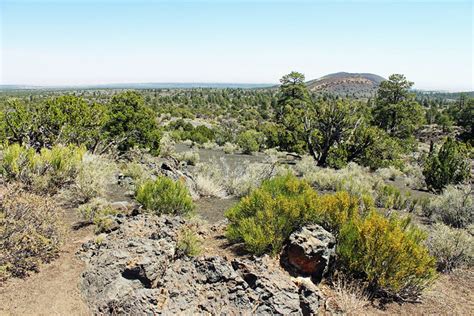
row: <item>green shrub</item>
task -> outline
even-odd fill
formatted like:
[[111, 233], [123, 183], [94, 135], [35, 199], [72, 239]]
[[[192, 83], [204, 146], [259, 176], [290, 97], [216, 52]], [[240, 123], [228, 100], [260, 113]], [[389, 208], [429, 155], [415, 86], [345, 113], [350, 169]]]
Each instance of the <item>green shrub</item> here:
[[254, 152], [258, 152], [260, 148], [260, 142], [261, 134], [258, 132], [254, 130], [247, 130], [239, 135], [237, 141], [238, 145], [242, 148], [243, 153], [250, 154]]
[[194, 208], [193, 201], [187, 188], [181, 182], [172, 180], [166, 177], [161, 176], [154, 181], [149, 180], [140, 185], [137, 191], [136, 196], [137, 201], [141, 204], [148, 210], [155, 213], [160, 214], [164, 213], [169, 214], [186, 214], [192, 212]]
[[408, 218], [403, 219], [396, 217], [385, 218], [374, 210], [366, 216], [355, 216], [341, 227], [338, 238], [337, 252], [340, 263], [344, 268], [356, 275], [363, 275], [369, 282], [372, 288], [385, 290], [387, 292], [408, 297], [417, 295], [435, 278], [435, 260], [429, 254], [427, 249], [423, 245], [426, 236], [423, 232], [414, 226], [410, 225]]
[[317, 214], [316, 207], [317, 194], [307, 182], [299, 180], [293, 176], [287, 175], [274, 178], [263, 182], [260, 188], [253, 191], [245, 197], [234, 207], [228, 210], [225, 215], [230, 223], [227, 230], [227, 235], [230, 240], [237, 242], [243, 242], [248, 251], [259, 255], [269, 251], [274, 255], [278, 254], [282, 247], [284, 242], [294, 230], [308, 222], [315, 220]]
[[423, 172], [428, 187], [440, 192], [445, 187], [450, 184], [458, 184], [463, 182], [469, 178], [470, 172], [469, 163], [467, 157], [467, 153], [464, 145], [448, 137], [441, 147], [438, 152], [432, 152], [426, 160]]
[[67, 146], [54, 146], [50, 149], [44, 148], [38, 153], [31, 148], [24, 147], [17, 144], [4, 146], [0, 168], [2, 175], [9, 181], [18, 181], [30, 188], [36, 191], [54, 191], [66, 184], [70, 183], [75, 179], [85, 151], [84, 148], [71, 145]]
[[409, 219], [385, 218], [373, 208], [373, 202], [367, 195], [359, 198], [344, 192], [319, 196], [307, 183], [291, 175], [286, 175], [273, 178], [264, 182], [261, 187], [253, 191], [225, 214], [229, 221], [227, 236], [231, 241], [244, 243], [247, 250], [258, 255], [265, 253], [278, 254], [291, 233], [307, 223], [319, 223], [334, 233], [338, 241], [338, 251], [341, 267], [356, 276], [365, 276], [374, 288], [400, 295], [415, 295], [435, 277], [435, 262], [423, 245], [425, 236], [422, 231], [409, 224]]
[[452, 270], [455, 268], [463, 266], [474, 266], [474, 237], [465, 230], [452, 228], [441, 223], [436, 223], [433, 227], [432, 231], [427, 241], [427, 245], [432, 255], [437, 259], [438, 269], [443, 272]]
[[199, 255], [202, 251], [201, 245], [203, 243], [194, 230], [188, 227], [184, 227], [179, 233], [177, 245], [177, 249], [182, 253], [188, 256], [195, 256]]
[[114, 95], [110, 103], [107, 107], [107, 120], [103, 128], [103, 137], [108, 144], [114, 144], [120, 152], [124, 152], [136, 146], [143, 148], [149, 148], [152, 154], [158, 153], [161, 135], [161, 132], [155, 119], [156, 114], [153, 110], [146, 106], [142, 97], [139, 93], [132, 91], [126, 91], [121, 93]]
[[41, 263], [50, 261], [58, 256], [60, 246], [64, 236], [64, 228], [60, 220], [62, 211], [50, 198], [38, 196], [34, 194], [23, 191], [19, 186], [14, 185], [6, 189], [0, 201], [0, 280], [10, 276], [21, 277], [28, 275], [28, 271], [37, 271]]
[[403, 193], [397, 188], [393, 186], [383, 184], [378, 188], [377, 192], [376, 205], [383, 208], [400, 210], [407, 209], [410, 205], [410, 195], [409, 191], [404, 193]]

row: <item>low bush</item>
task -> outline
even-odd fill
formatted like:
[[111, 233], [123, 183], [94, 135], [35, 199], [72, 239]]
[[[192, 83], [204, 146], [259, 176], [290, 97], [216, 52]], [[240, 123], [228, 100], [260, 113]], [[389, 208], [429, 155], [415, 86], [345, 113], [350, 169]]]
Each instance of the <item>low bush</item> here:
[[215, 142], [209, 141], [207, 142], [206, 142], [202, 144], [202, 148], [207, 149], [215, 149], [219, 146]]
[[223, 149], [224, 153], [228, 154], [232, 154], [236, 152], [238, 150], [238, 146], [232, 143], [228, 142], [227, 142], [223, 145]]
[[346, 269], [355, 275], [363, 275], [369, 282], [372, 289], [381, 289], [389, 293], [404, 297], [410, 297], [417, 296], [423, 288], [430, 284], [436, 275], [434, 258], [429, 255], [428, 249], [424, 247], [423, 243], [426, 237], [422, 231], [409, 223], [409, 219], [393, 216], [387, 219], [373, 209], [365, 216], [356, 216], [342, 226], [339, 232], [337, 251], [340, 264]]
[[438, 269], [444, 272], [449, 271], [462, 266], [474, 266], [474, 237], [466, 231], [462, 229], [451, 228], [441, 223], [436, 223], [433, 227], [427, 242], [427, 246], [429, 249], [431, 254], [437, 259]]
[[178, 153], [174, 155], [177, 160], [183, 162], [184, 162], [188, 165], [190, 165], [194, 166], [198, 163], [200, 158], [199, 154], [197, 150], [189, 150], [191, 151], [187, 151], [180, 153]]
[[151, 179], [152, 177], [153, 172], [152, 171], [149, 167], [144, 164], [138, 163], [133, 161], [125, 164], [122, 168], [123, 173], [125, 177], [130, 177], [133, 181], [133, 187], [137, 187], [142, 183], [147, 180]]
[[392, 181], [399, 177], [400, 177], [404, 174], [401, 171], [392, 166], [389, 166], [389, 167], [377, 169], [375, 173], [375, 174], [379, 176], [384, 180], [392, 180]]
[[198, 174], [195, 178], [196, 188], [198, 192], [201, 196], [211, 197], [224, 198], [226, 197], [226, 192], [223, 186], [221, 185], [217, 182], [210, 178], [203, 175]]
[[238, 145], [242, 148], [243, 153], [250, 154], [254, 152], [258, 152], [260, 148], [260, 144], [262, 143], [262, 135], [258, 132], [254, 130], [247, 130], [239, 135], [237, 141]]
[[0, 203], [0, 279], [6, 278], [10, 276], [19, 277], [27, 276], [29, 271], [37, 271], [41, 263], [48, 262], [57, 257], [61, 243], [63, 239], [65, 231], [60, 219], [62, 212], [60, 208], [49, 198], [40, 196], [23, 191], [18, 185], [12, 185], [3, 193]]
[[96, 216], [100, 214], [101, 210], [109, 208], [110, 203], [106, 200], [103, 198], [94, 198], [88, 202], [79, 206], [78, 208], [78, 212], [81, 218], [86, 221], [92, 223], [93, 223]]
[[172, 139], [169, 134], [164, 134], [161, 138], [159, 144], [159, 152], [161, 157], [172, 157], [175, 153], [175, 143]]
[[439, 220], [448, 225], [457, 228], [463, 228], [474, 223], [474, 214], [473, 210], [474, 206], [474, 200], [472, 196], [472, 190], [469, 185], [461, 186], [452, 186], [452, 185], [445, 188], [442, 194], [430, 200], [423, 208], [423, 214], [430, 215], [437, 220]]
[[182, 253], [187, 256], [195, 256], [199, 255], [202, 251], [202, 242], [197, 234], [192, 228], [188, 227], [183, 227], [179, 233], [178, 238], [177, 247], [178, 251]]
[[231, 241], [244, 243], [247, 250], [258, 255], [269, 252], [275, 255], [279, 253], [284, 242], [295, 229], [310, 221], [314, 221], [317, 213], [316, 208], [317, 193], [313, 190], [307, 182], [299, 180], [293, 176], [287, 175], [262, 182], [261, 187], [251, 192], [251, 194], [245, 197], [234, 207], [228, 210], [225, 214], [230, 223], [227, 230], [227, 236]]
[[98, 211], [94, 218], [93, 222], [95, 226], [95, 233], [97, 234], [110, 232], [115, 221], [113, 217], [121, 213], [119, 210], [114, 209], [110, 207], [107, 207], [102, 209]]
[[383, 182], [382, 178], [370, 172], [368, 168], [365, 168], [351, 162], [344, 169], [337, 170], [326, 168], [321, 168], [314, 166], [308, 162], [306, 162], [306, 166], [300, 165], [298, 170], [306, 170], [306, 174], [303, 174], [303, 178], [310, 182], [315, 187], [319, 190], [326, 191], [346, 191], [356, 196], [361, 197], [365, 195], [376, 197], [376, 190]]
[[1, 172], [7, 181], [18, 181], [29, 188], [38, 191], [55, 192], [64, 185], [73, 182], [81, 164], [85, 149], [71, 145], [69, 146], [54, 146], [50, 149], [42, 148], [40, 152], [35, 152], [33, 148], [24, 147], [17, 144], [4, 146], [0, 167]]
[[82, 162], [78, 169], [77, 175], [74, 182], [67, 191], [68, 199], [82, 204], [87, 202], [94, 198], [104, 196], [109, 186], [115, 181], [115, 177], [118, 172], [118, 167], [115, 162], [103, 156], [89, 154], [85, 154]]
[[401, 210], [409, 208], [411, 206], [410, 193], [408, 192], [403, 193], [397, 188], [391, 185], [382, 184], [377, 188], [376, 199], [376, 206], [381, 207], [388, 209], [392, 209]]
[[189, 213], [193, 211], [194, 207], [192, 199], [188, 190], [184, 184], [178, 181], [174, 181], [166, 177], [161, 176], [154, 181], [150, 180], [146, 181], [139, 186], [136, 193], [136, 198], [138, 202], [144, 206], [146, 210], [159, 214], [176, 214], [180, 215]]
[[195, 178], [201, 182], [201, 186], [203, 190], [202, 193], [206, 193], [206, 187], [215, 188], [210, 191], [220, 191], [221, 187], [225, 191], [226, 195], [230, 195], [239, 197], [248, 193], [253, 189], [257, 187], [266, 179], [273, 177], [274, 175], [286, 172], [272, 163], [262, 162], [258, 162], [252, 163], [245, 161], [238, 165], [231, 167], [225, 159], [222, 157], [220, 161], [215, 160], [205, 163], [198, 163], [194, 171]]
[[426, 187], [425, 179], [424, 178], [423, 173], [423, 169], [418, 164], [414, 163], [411, 164], [409, 163], [404, 165], [404, 170], [403, 168], [404, 176], [402, 179], [403, 183], [410, 188], [415, 189], [422, 189]]
[[338, 254], [342, 269], [356, 276], [365, 276], [373, 288], [400, 295], [415, 295], [435, 277], [434, 260], [423, 245], [425, 234], [410, 223], [408, 219], [400, 219], [396, 217], [385, 218], [372, 208], [370, 198], [363, 202], [358, 198], [346, 192], [318, 196], [308, 183], [289, 174], [284, 176], [279, 176], [263, 182], [260, 188], [254, 190], [225, 214], [229, 221], [227, 236], [231, 241], [244, 243], [247, 250], [258, 255], [268, 252], [274, 255], [279, 253], [284, 243], [292, 232], [308, 223], [319, 223], [334, 233], [338, 241]]

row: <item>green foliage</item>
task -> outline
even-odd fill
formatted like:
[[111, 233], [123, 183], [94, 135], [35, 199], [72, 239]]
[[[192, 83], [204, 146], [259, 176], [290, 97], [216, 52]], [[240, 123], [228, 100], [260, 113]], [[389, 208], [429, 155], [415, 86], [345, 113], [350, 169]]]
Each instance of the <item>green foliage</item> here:
[[374, 210], [364, 217], [354, 216], [351, 221], [346, 222], [341, 228], [339, 234], [337, 251], [339, 260], [346, 269], [356, 275], [363, 274], [374, 288], [380, 288], [388, 292], [403, 296], [415, 296], [435, 278], [435, 260], [429, 254], [427, 249], [423, 245], [426, 236], [423, 232], [414, 226], [410, 225], [408, 218], [403, 219], [393, 216], [387, 219]]
[[68, 144], [83, 145], [89, 148], [94, 148], [99, 143], [101, 136], [101, 129], [107, 118], [104, 107], [96, 102], [88, 103], [82, 98], [70, 95], [65, 95], [52, 98], [40, 103], [31, 103], [27, 104], [17, 99], [8, 100], [4, 116], [6, 138], [9, 142], [23, 144], [38, 149], [45, 147], [50, 147], [56, 144]]
[[243, 152], [247, 154], [250, 154], [254, 152], [258, 152], [260, 148], [260, 145], [262, 141], [262, 135], [258, 132], [254, 130], [247, 130], [239, 135], [237, 140], [237, 144], [241, 147]]
[[191, 141], [199, 144], [203, 144], [207, 142], [213, 141], [216, 139], [217, 133], [216, 131], [204, 125], [199, 125], [195, 127], [189, 122], [185, 122], [183, 119], [179, 119], [168, 124], [167, 129], [171, 131], [174, 138], [178, 140], [191, 140]]
[[161, 136], [155, 117], [155, 113], [149, 108], [145, 106], [142, 96], [136, 92], [130, 91], [126, 91], [114, 96], [108, 107], [107, 112], [109, 118], [104, 127], [104, 135], [108, 142], [108, 146], [115, 145], [119, 151], [124, 152], [136, 146], [150, 149], [152, 153], [158, 153], [159, 147], [159, 143]]
[[431, 152], [425, 163], [423, 174], [428, 187], [440, 192], [446, 185], [455, 184], [461, 183], [469, 178], [470, 172], [469, 163], [467, 157], [467, 152], [464, 145], [448, 137], [441, 147], [438, 152]]
[[0, 171], [7, 181], [19, 181], [31, 189], [42, 191], [54, 191], [66, 184], [71, 183], [75, 178], [82, 160], [85, 150], [72, 145], [66, 146], [55, 146], [50, 149], [44, 148], [38, 153], [32, 148], [23, 147], [18, 144], [7, 145], [3, 149], [3, 154], [0, 163]]
[[380, 127], [384, 130], [391, 136], [403, 139], [410, 138], [418, 127], [422, 124], [424, 116], [423, 109], [415, 99], [415, 95], [409, 91], [413, 83], [406, 80], [405, 75], [396, 74], [392, 74], [388, 80], [381, 83], [378, 90], [375, 105], [373, 109], [373, 120], [374, 124]]
[[[333, 156], [331, 161], [333, 165], [342, 167], [342, 162], [349, 160], [348, 153], [345, 152], [344, 144], [349, 141], [352, 134], [358, 129], [359, 125], [358, 120], [363, 120], [358, 111], [358, 106], [346, 100], [329, 100], [327, 101], [321, 100], [315, 104], [314, 111], [307, 110], [305, 116], [305, 129], [308, 148], [311, 154], [316, 160], [319, 166], [327, 166], [329, 154], [332, 152]], [[358, 156], [355, 152], [353, 156]]]
[[296, 72], [291, 72], [291, 73], [282, 77], [281, 82], [278, 100], [276, 106], [276, 116], [277, 122], [282, 126], [279, 130], [279, 145], [282, 150], [291, 151], [302, 153], [305, 149], [305, 143], [303, 119], [305, 112], [310, 104], [311, 103], [311, 99], [305, 83], [305, 78], [303, 74]]
[[137, 190], [136, 197], [137, 201], [145, 207], [145, 209], [151, 212], [159, 214], [173, 214], [182, 215], [187, 214], [193, 211], [194, 205], [188, 190], [181, 181], [174, 181], [166, 177], [158, 177], [155, 181], [149, 180], [142, 183]]
[[466, 96], [465, 94], [461, 94], [458, 100], [455, 105], [450, 107], [448, 111], [450, 115], [454, 120], [457, 125], [463, 128], [463, 131], [459, 137], [474, 146], [474, 98]]
[[50, 198], [38, 196], [24, 191], [18, 186], [13, 185], [7, 188], [0, 201], [0, 280], [10, 276], [19, 277], [27, 276], [29, 271], [37, 271], [40, 264], [53, 260], [59, 254], [59, 248], [64, 236], [64, 228], [60, 221], [61, 215], [61, 210]]
[[316, 217], [316, 205], [317, 193], [310, 187], [308, 183], [288, 174], [289, 175], [277, 177], [263, 182], [260, 188], [253, 191], [245, 197], [234, 207], [228, 210], [225, 215], [230, 222], [227, 232], [227, 236], [230, 240], [244, 243], [247, 250], [256, 254], [262, 254], [268, 251], [274, 255], [279, 254], [284, 242], [295, 229], [311, 221]]
[[337, 249], [341, 267], [354, 275], [366, 277], [374, 288], [400, 295], [415, 295], [435, 277], [435, 262], [423, 245], [425, 234], [410, 223], [408, 218], [402, 219], [395, 217], [385, 218], [374, 210], [369, 198], [364, 197], [364, 202], [346, 192], [341, 192], [320, 196], [305, 182], [291, 175], [285, 175], [265, 181], [260, 188], [253, 191], [225, 214], [230, 223], [227, 232], [227, 237], [233, 242], [243, 242], [247, 250], [258, 255], [268, 252], [275, 255], [280, 252], [284, 243], [293, 231], [309, 223], [319, 223], [334, 233], [338, 241]]
[[377, 191], [377, 197], [376, 202], [377, 206], [382, 207], [388, 209], [394, 209], [401, 210], [405, 209], [410, 205], [409, 201], [410, 195], [407, 191], [407, 193], [403, 193], [397, 188], [391, 185], [382, 184]]
[[188, 227], [184, 227], [180, 232], [178, 238], [177, 247], [178, 251], [179, 251], [186, 255], [191, 257], [199, 255], [202, 251], [202, 242], [201, 240], [193, 229]]
[[347, 161], [354, 161], [361, 165], [369, 167], [373, 170], [384, 167], [387, 167], [397, 162], [398, 162], [400, 155], [403, 151], [397, 140], [389, 136], [386, 132], [379, 128], [372, 126], [360, 126], [354, 133], [351, 139], [343, 146], [347, 151]]

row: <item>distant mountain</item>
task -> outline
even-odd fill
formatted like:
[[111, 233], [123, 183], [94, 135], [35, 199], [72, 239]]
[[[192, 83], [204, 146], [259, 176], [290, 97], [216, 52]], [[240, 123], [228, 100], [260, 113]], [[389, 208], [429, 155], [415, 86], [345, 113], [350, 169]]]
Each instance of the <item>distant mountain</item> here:
[[80, 85], [39, 86], [9, 85], [0, 85], [0, 90], [53, 90], [63, 90], [104, 89], [181, 89], [204, 88], [214, 88], [218, 89], [223, 88], [239, 88], [246, 89], [263, 88], [273, 86], [273, 84], [269, 84], [263, 83], [259, 84], [249, 83], [117, 83], [115, 84]]
[[381, 82], [385, 80], [385, 78], [374, 74], [366, 73], [355, 73], [339, 72], [324, 76], [318, 79], [312, 80], [307, 82], [308, 89], [312, 92], [319, 93], [327, 93], [347, 97], [354, 97], [365, 98], [373, 96]]

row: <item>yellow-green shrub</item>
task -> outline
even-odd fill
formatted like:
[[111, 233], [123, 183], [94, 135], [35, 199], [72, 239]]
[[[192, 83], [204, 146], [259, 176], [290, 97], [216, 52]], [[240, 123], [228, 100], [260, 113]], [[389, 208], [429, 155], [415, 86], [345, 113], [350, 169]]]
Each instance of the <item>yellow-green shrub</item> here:
[[171, 214], [187, 214], [194, 210], [194, 205], [192, 199], [188, 190], [183, 183], [162, 176], [157, 178], [155, 181], [149, 180], [142, 183], [137, 190], [136, 197], [137, 201], [144, 206], [148, 210], [160, 214], [164, 213]]
[[83, 156], [85, 152], [84, 148], [71, 145], [69, 146], [54, 146], [50, 149], [42, 148], [40, 152], [35, 152], [33, 148], [29, 148], [15, 144], [4, 146], [0, 167], [1, 172], [8, 181], [14, 180], [19, 181], [28, 187], [36, 191], [53, 191], [65, 184], [73, 181], [75, 177]]
[[410, 206], [410, 192], [403, 193], [397, 188], [391, 185], [381, 184], [377, 189], [377, 195], [376, 202], [377, 206], [389, 209], [395, 209], [400, 210], [405, 209]]
[[317, 194], [306, 181], [302, 181], [293, 176], [289, 175], [277, 177], [263, 182], [261, 187], [242, 199], [236, 206], [228, 210], [225, 215], [230, 221], [227, 232], [228, 238], [233, 241], [242, 241], [250, 252], [258, 254], [269, 252], [275, 255], [281, 250], [284, 242], [295, 229], [317, 218]]
[[337, 250], [339, 260], [343, 267], [354, 274], [365, 276], [373, 288], [380, 288], [388, 292], [403, 296], [409, 296], [416, 295], [433, 280], [436, 274], [435, 267], [435, 259], [429, 255], [428, 249], [422, 245], [427, 235], [418, 228], [410, 224], [409, 218], [400, 218], [393, 216], [389, 218], [384, 217], [373, 209], [367, 216], [353, 216], [352, 220], [343, 224], [339, 232]]
[[42, 262], [48, 262], [55, 258], [58, 254], [60, 245], [63, 238], [64, 230], [60, 220], [62, 211], [50, 198], [39, 196], [31, 193], [25, 192], [17, 185], [13, 185], [6, 190], [0, 200], [0, 279], [10, 276], [22, 277], [27, 275], [29, 271], [36, 271]]
[[367, 277], [374, 289], [380, 289], [400, 295], [415, 295], [435, 277], [435, 260], [429, 254], [423, 243], [426, 236], [422, 231], [409, 223], [409, 218], [401, 219], [396, 217], [386, 218], [375, 210], [373, 201], [366, 195], [359, 199], [345, 192], [341, 192], [320, 196], [306, 182], [291, 175], [285, 175], [265, 181], [260, 188], [253, 191], [225, 214], [230, 223], [226, 235], [233, 242], [243, 242], [247, 250], [258, 255], [265, 253], [278, 254], [290, 234], [305, 224], [312, 223], [320, 224], [334, 233], [338, 242], [337, 248], [340, 267], [357, 276]]
[[184, 254], [188, 256], [196, 256], [200, 254], [202, 250], [201, 246], [202, 242], [195, 231], [189, 227], [184, 227], [179, 233], [177, 245], [178, 250]]

